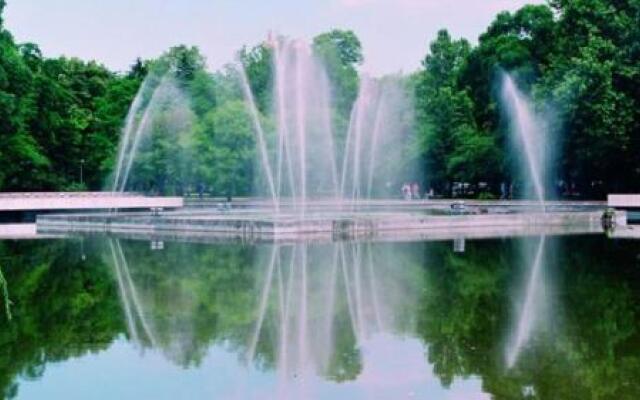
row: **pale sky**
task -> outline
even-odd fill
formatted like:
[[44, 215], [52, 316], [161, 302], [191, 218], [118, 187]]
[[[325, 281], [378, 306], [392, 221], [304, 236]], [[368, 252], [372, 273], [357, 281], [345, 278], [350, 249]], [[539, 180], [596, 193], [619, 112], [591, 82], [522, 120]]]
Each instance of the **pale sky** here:
[[270, 31], [292, 37], [310, 39], [317, 34], [336, 28], [353, 30], [361, 40], [365, 58], [364, 71], [374, 75], [403, 71], [410, 72], [418, 68], [428, 49], [428, 45], [439, 29], [446, 28], [456, 37], [465, 37], [474, 43], [499, 11], [517, 9], [527, 3], [544, 3], [544, 0], [54, 0], [8, 0], [5, 12], [5, 25], [14, 35], [17, 42], [35, 42], [46, 56], [74, 56], [85, 60], [94, 59], [115, 70], [126, 71], [137, 57], [148, 58], [156, 57], [174, 44], [197, 45], [206, 57], [210, 68], [215, 69], [232, 60], [235, 52], [244, 44], [253, 45], [263, 41]]

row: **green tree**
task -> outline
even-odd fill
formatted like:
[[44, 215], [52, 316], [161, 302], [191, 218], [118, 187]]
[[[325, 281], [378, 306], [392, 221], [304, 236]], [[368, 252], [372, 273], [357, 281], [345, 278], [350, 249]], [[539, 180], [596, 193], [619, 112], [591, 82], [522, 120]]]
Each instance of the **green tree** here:
[[318, 35], [313, 40], [313, 52], [324, 64], [331, 84], [335, 118], [334, 124], [337, 132], [339, 143], [341, 137], [345, 136], [351, 110], [358, 93], [359, 79], [357, 68], [364, 60], [360, 41], [353, 31], [345, 30], [334, 30]]
[[546, 69], [553, 54], [554, 32], [555, 25], [552, 11], [547, 5], [528, 5], [513, 13], [505, 12], [499, 13], [486, 31], [479, 38], [479, 45], [470, 52], [464, 69], [460, 71], [460, 86], [468, 89], [470, 95], [474, 102], [474, 113], [477, 124], [483, 129], [497, 134], [500, 146], [507, 145], [499, 129], [500, 114], [496, 102], [497, 98], [495, 88], [499, 75], [503, 71], [517, 74], [528, 87], [539, 78]]
[[243, 66], [252, 92], [258, 108], [262, 113], [266, 113], [270, 110], [271, 104], [272, 84], [274, 76], [273, 67], [273, 52], [270, 47], [263, 43], [251, 48], [243, 47], [238, 54], [239, 61]]
[[219, 195], [233, 196], [250, 194], [254, 183], [253, 164], [256, 160], [254, 133], [249, 113], [243, 100], [226, 102], [204, 116], [196, 128], [197, 153], [198, 157], [197, 166], [200, 179], [212, 187], [213, 193]]
[[450, 188], [453, 180], [477, 182], [481, 180], [494, 180], [499, 171], [499, 151], [492, 137], [478, 128], [473, 113], [474, 104], [467, 90], [460, 88], [459, 79], [461, 72], [466, 66], [471, 47], [465, 39], [454, 41], [446, 30], [441, 30], [430, 46], [430, 52], [423, 62], [423, 70], [419, 72], [416, 87], [416, 110], [423, 163], [426, 173], [428, 186], [440, 191]]
[[[34, 113], [36, 105], [31, 95], [33, 88], [34, 78], [29, 66], [25, 63], [19, 50], [10, 34], [5, 30], [0, 28], [0, 187], [7, 189], [20, 189], [26, 187], [37, 187], [42, 184], [49, 162], [42, 149], [29, 133], [27, 121]], [[0, 5], [4, 8], [4, 1]]]
[[[608, 192], [637, 190], [640, 171], [637, 162], [637, 154], [640, 149], [640, 138], [637, 133], [640, 129], [639, 96], [637, 88], [640, 83], [640, 74], [637, 39], [640, 5], [634, 1], [581, 0], [576, 1], [551, 1], [559, 17], [556, 28], [557, 50], [549, 69], [537, 87], [539, 95], [550, 98], [564, 123], [564, 136], [561, 174], [566, 181], [576, 185], [582, 194], [590, 197], [603, 195]], [[623, 170], [628, 173], [619, 174]]]

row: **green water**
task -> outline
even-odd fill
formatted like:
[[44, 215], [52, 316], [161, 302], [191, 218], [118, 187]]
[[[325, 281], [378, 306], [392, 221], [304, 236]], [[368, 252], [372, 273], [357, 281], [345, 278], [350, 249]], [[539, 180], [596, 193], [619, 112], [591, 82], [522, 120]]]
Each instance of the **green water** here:
[[[239, 244], [197, 244], [97, 238], [0, 242], [0, 263], [7, 291], [0, 308], [0, 392], [7, 398], [30, 399], [426, 399], [640, 399], [640, 242], [612, 240], [600, 235], [547, 237], [535, 285], [530, 282], [533, 259], [540, 237], [458, 242], [457, 248], [450, 242], [305, 244], [280, 246]], [[508, 355], [516, 352], [514, 366], [507, 367]], [[514, 351], [517, 334], [523, 344]], [[531, 306], [524, 311], [527, 295]]]

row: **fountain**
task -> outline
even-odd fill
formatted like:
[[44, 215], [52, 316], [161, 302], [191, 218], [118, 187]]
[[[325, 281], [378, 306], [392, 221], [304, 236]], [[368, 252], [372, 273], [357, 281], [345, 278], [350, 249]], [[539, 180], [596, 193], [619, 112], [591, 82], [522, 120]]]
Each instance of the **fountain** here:
[[246, 99], [257, 138], [257, 146], [259, 151], [262, 168], [267, 180], [269, 189], [269, 193], [276, 209], [277, 210], [279, 206], [277, 199], [276, 192], [272, 170], [270, 168], [264, 131], [260, 122], [257, 107], [252, 93], [249, 84], [244, 67], [241, 63], [238, 69], [240, 76], [241, 84], [244, 95]]
[[524, 162], [526, 166], [522, 168], [525, 179], [533, 184], [534, 190], [534, 195], [544, 211], [545, 193], [545, 184], [548, 178], [547, 147], [547, 139], [542, 118], [534, 112], [529, 99], [518, 89], [512, 75], [504, 73], [502, 79], [502, 99], [510, 121], [510, 130], [515, 148], [524, 150], [515, 154], [524, 154]]
[[163, 122], [168, 133], [175, 134], [183, 130], [185, 125], [189, 125], [192, 117], [187, 97], [174, 78], [175, 72], [171, 69], [160, 75], [152, 73], [146, 77], [132, 103], [127, 115], [119, 147], [113, 182], [111, 188], [112, 193], [122, 193], [128, 189], [132, 172], [141, 150], [154, 133], [154, 124], [163, 112], [170, 111], [170, 119]]
[[[375, 185], [385, 185], [383, 179], [398, 178], [402, 172], [398, 165], [404, 166], [401, 160], [403, 150], [412, 137], [411, 126], [408, 122], [409, 98], [399, 78], [375, 79], [362, 75], [359, 93], [353, 106], [343, 150], [338, 151], [337, 144], [342, 135], [334, 130], [330, 81], [324, 66], [314, 54], [310, 46], [303, 41], [278, 38], [269, 42], [273, 52], [273, 119], [276, 123], [273, 146], [269, 148], [243, 66], [239, 65], [240, 77], [244, 96], [251, 113], [256, 135], [256, 143], [260, 157], [259, 169], [267, 184], [267, 194], [276, 204], [289, 203], [297, 214], [306, 214], [309, 203], [318, 200], [329, 200], [341, 206], [370, 198], [381, 190], [374, 190]], [[266, 194], [259, 186], [257, 195]]]
[[[138, 230], [187, 233], [271, 241], [303, 239], [310, 236], [325, 240], [346, 238], [433, 234], [438, 237], [450, 237], [452, 229], [466, 228], [466, 234], [458, 230], [456, 237], [491, 236], [507, 229], [513, 234], [530, 233], [533, 226], [542, 234], [547, 234], [558, 227], [593, 230], [593, 222], [600, 220], [600, 212], [563, 212], [545, 213], [517, 212], [512, 209], [488, 215], [483, 203], [467, 207], [464, 215], [450, 215], [450, 201], [399, 201], [401, 183], [418, 179], [417, 157], [412, 157], [411, 148], [415, 146], [411, 92], [406, 79], [400, 76], [372, 78], [364, 74], [360, 76], [358, 93], [350, 112], [346, 129], [333, 122], [339, 118], [332, 96], [331, 82], [325, 66], [307, 42], [279, 37], [268, 41], [272, 56], [272, 98], [266, 111], [258, 109], [244, 66], [239, 61], [237, 78], [255, 136], [256, 149], [254, 197], [244, 203], [242, 208], [187, 209], [150, 217], [145, 214], [116, 215], [109, 214], [40, 216], [39, 229], [54, 233], [77, 229], [130, 232]], [[171, 70], [161, 75], [153, 74], [145, 80], [129, 111], [118, 156], [112, 191], [120, 193], [138, 185], [149, 188], [154, 182], [132, 182], [131, 173], [141, 163], [145, 140], [160, 131], [175, 135], [191, 131], [189, 102]], [[536, 203], [546, 212], [544, 184], [548, 179], [546, 136], [542, 118], [534, 112], [527, 97], [518, 90], [512, 77], [505, 73], [503, 78], [502, 99], [509, 117], [514, 146], [521, 148], [524, 182], [531, 182]], [[179, 110], [174, 118], [163, 118], [174, 109]], [[181, 173], [170, 171], [179, 178]]]
[[[530, 101], [517, 87], [513, 77], [507, 73], [503, 73], [502, 80], [502, 99], [510, 120], [510, 129], [513, 144], [515, 148], [523, 149], [523, 176], [533, 184], [533, 194], [540, 205], [542, 212], [546, 212], [545, 201], [545, 183], [548, 179], [547, 144], [548, 139], [543, 119], [534, 111]], [[517, 321], [511, 331], [506, 353], [506, 362], [507, 368], [513, 368], [520, 355], [531, 339], [534, 332], [539, 329], [543, 318], [544, 290], [545, 245], [546, 237], [542, 234], [533, 255], [527, 246], [522, 247], [522, 260], [532, 259], [526, 279], [520, 304], [516, 311]]]
[[403, 160], [406, 156], [406, 145], [412, 137], [412, 124], [403, 119], [406, 115], [410, 121], [412, 117], [408, 111], [411, 102], [397, 77], [391, 77], [381, 80], [377, 80], [362, 75], [359, 93], [352, 111], [343, 159], [340, 191], [342, 198], [351, 199], [356, 205], [360, 199], [371, 199], [379, 196], [390, 197], [394, 194], [384, 190], [393, 182], [397, 184], [401, 176], [410, 176], [412, 171], [403, 170]]

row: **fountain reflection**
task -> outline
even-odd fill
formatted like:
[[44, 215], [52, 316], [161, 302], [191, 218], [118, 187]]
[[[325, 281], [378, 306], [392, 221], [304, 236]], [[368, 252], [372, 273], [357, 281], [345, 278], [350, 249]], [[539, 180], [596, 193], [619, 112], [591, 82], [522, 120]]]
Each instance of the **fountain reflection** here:
[[[276, 366], [281, 382], [293, 379], [304, 380], [311, 375], [332, 376], [340, 381], [348, 375], [357, 374], [362, 367], [362, 349], [369, 340], [382, 333], [397, 333], [408, 328], [407, 321], [399, 321], [398, 317], [412, 319], [416, 316], [407, 313], [414, 309], [419, 293], [411, 287], [406, 279], [408, 271], [393, 269], [393, 264], [384, 264], [393, 254], [381, 253], [369, 243], [340, 243], [329, 246], [312, 246], [307, 244], [285, 245], [274, 245], [266, 259], [266, 269], [259, 298], [257, 317], [247, 349], [246, 359], [251, 365], [258, 362], [256, 352], [259, 344], [274, 346], [276, 357]], [[347, 364], [356, 369], [351, 373], [337, 364]]]
[[510, 330], [506, 353], [506, 366], [510, 369], [515, 366], [521, 354], [530, 344], [536, 333], [540, 333], [548, 327], [549, 309], [551, 300], [549, 296], [549, 284], [546, 274], [547, 265], [546, 249], [545, 245], [547, 240], [545, 236], [541, 236], [534, 246], [534, 241], [527, 241], [522, 244], [522, 249], [523, 260], [531, 260], [525, 273], [525, 280], [517, 297], [516, 304], [516, 317]]
[[[223, 399], [308, 398], [446, 398], [592, 398], [595, 392], [603, 399], [639, 398], [640, 386], [634, 383], [640, 367], [640, 298], [637, 242], [614, 242], [600, 236], [552, 236], [502, 240], [467, 240], [464, 253], [454, 252], [449, 242], [308, 244], [286, 245], [207, 244], [166, 242], [162, 249], [141, 240], [88, 239], [82, 252], [75, 241], [46, 241], [4, 242], [0, 249], [4, 262], [2, 271], [10, 287], [12, 319], [0, 333], [5, 356], [0, 361], [0, 392], [5, 398], [45, 398], [50, 393], [61, 393], [60, 397], [91, 398], [98, 388], [108, 398], [219, 398]], [[506, 369], [509, 347], [513, 365]], [[515, 298], [519, 307], [508, 307]]]
[[[363, 369], [363, 352], [367, 344], [385, 335], [387, 341], [398, 335], [410, 335], [415, 333], [422, 271], [419, 252], [414, 251], [415, 246], [393, 244], [345, 243], [325, 245], [308, 244], [257, 246], [252, 249], [250, 279], [255, 281], [254, 291], [246, 287], [247, 281], [238, 281], [244, 293], [235, 292], [226, 306], [236, 312], [235, 319], [242, 322], [235, 328], [226, 327], [235, 333], [220, 332], [231, 347], [238, 349], [246, 366], [251, 369], [274, 369], [282, 385], [315, 377], [321, 377], [336, 381], [355, 379]], [[170, 359], [181, 365], [188, 365], [192, 346], [208, 348], [211, 343], [197, 343], [199, 339], [190, 327], [198, 320], [220, 326], [219, 315], [206, 313], [184, 276], [160, 277], [146, 266], [134, 261], [131, 267], [126, 257], [138, 260], [133, 246], [126, 254], [119, 239], [109, 239], [109, 253], [130, 341], [141, 351], [147, 348], [159, 349]], [[203, 276], [191, 276], [188, 281], [208, 279]], [[202, 267], [197, 274], [205, 274]]]
[[135, 345], [143, 348], [142, 340], [138, 332], [138, 325], [141, 325], [146, 339], [148, 339], [155, 348], [157, 346], [157, 342], [143, 311], [142, 305], [135, 285], [131, 277], [128, 264], [123, 252], [121, 244], [119, 240], [109, 239], [109, 245], [113, 259], [113, 264], [118, 285], [118, 289], [123, 308], [126, 316], [127, 329]]

